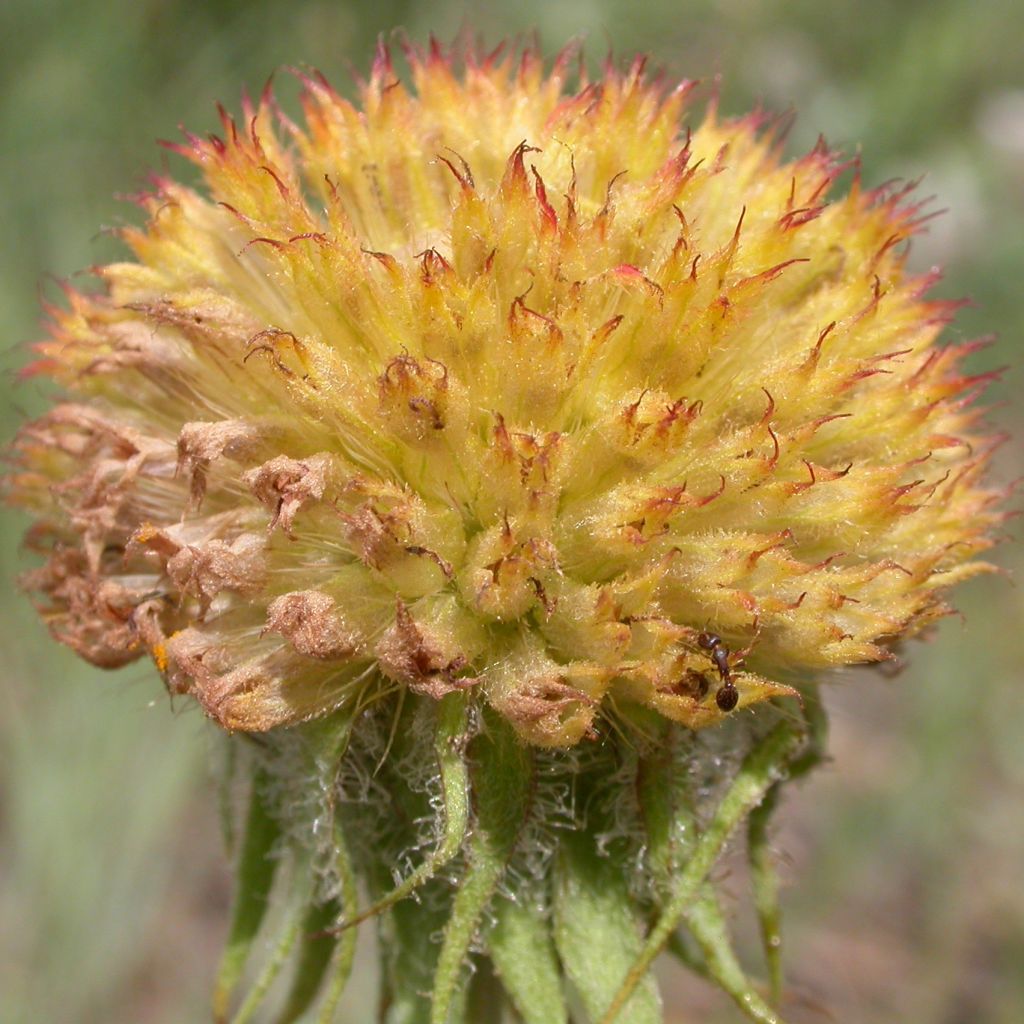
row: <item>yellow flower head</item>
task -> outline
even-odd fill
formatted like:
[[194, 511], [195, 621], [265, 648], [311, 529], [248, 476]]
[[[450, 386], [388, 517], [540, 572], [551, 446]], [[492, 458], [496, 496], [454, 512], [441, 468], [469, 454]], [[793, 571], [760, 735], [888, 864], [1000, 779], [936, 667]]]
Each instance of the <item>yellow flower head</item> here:
[[685, 118], [692, 82], [671, 86], [636, 63], [591, 81], [566, 50], [547, 72], [534, 49], [453, 63], [436, 48], [410, 54], [412, 88], [400, 82], [383, 48], [353, 104], [318, 77], [302, 75], [304, 126], [287, 119], [268, 92], [237, 121], [223, 114], [223, 134], [172, 146], [203, 172], [200, 191], [159, 176], [141, 201], [148, 223], [121, 232], [134, 258], [100, 268], [101, 293], [70, 292], [32, 369], [57, 379], [68, 397], [19, 433], [8, 491], [37, 518], [29, 539], [47, 562], [26, 577], [54, 634], [93, 663], [119, 666], [148, 652], [174, 692], [191, 694], [227, 729], [263, 731], [404, 688], [436, 699], [458, 689], [498, 711], [532, 744], [566, 747], [593, 733], [602, 716], [642, 705], [695, 729], [790, 689], [784, 681], [809, 670], [889, 658], [892, 644], [944, 613], [943, 591], [981, 569], [999, 495], [979, 481], [995, 442], [981, 431], [972, 399], [984, 382], [957, 369], [968, 347], [935, 343], [954, 306], [925, 297], [933, 279], [907, 273], [904, 244], [921, 221], [920, 206], [901, 188], [829, 190], [848, 165], [822, 145], [788, 162], [759, 115], [724, 121], [713, 107], [691, 132]]

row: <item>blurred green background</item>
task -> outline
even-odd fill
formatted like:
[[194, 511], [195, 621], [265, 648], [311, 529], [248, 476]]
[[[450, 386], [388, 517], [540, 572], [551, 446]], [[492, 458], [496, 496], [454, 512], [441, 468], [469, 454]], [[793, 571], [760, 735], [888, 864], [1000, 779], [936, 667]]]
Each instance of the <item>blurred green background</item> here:
[[[650, 0], [642, 6], [620, 0], [519, 0], [481, 11], [447, 0], [422, 5], [394, 0], [329, 3], [312, 0], [8, 0], [0, 6], [0, 306], [3, 329], [2, 438], [43, 402], [38, 386], [15, 386], [14, 374], [38, 330], [39, 296], [55, 293], [47, 274], [65, 276], [118, 255], [118, 245], [99, 229], [135, 215], [114, 193], [130, 193], [163, 157], [153, 140], [175, 137], [179, 122], [199, 131], [214, 127], [214, 100], [236, 108], [242, 85], [257, 93], [272, 70], [286, 64], [315, 65], [344, 88], [349, 66], [366, 71], [377, 34], [401, 26], [416, 40], [473, 26], [492, 40], [536, 27], [547, 53], [583, 33], [590, 57], [643, 50], [678, 76], [722, 77], [723, 110], [739, 114], [755, 102], [800, 113], [789, 144], [795, 153], [821, 133], [846, 149], [862, 148], [866, 181], [928, 174], [922, 189], [950, 209], [914, 245], [914, 265], [947, 267], [940, 294], [974, 298], [947, 336], [952, 340], [998, 330], [1000, 339], [977, 363], [1012, 367], [995, 391], [994, 422], [1022, 438], [1020, 347], [1024, 344], [1024, 3], [864, 0], [860, 2]], [[1024, 728], [1024, 598], [1006, 578], [985, 578], [958, 593], [965, 620], [949, 619], [929, 642], [912, 646], [912, 666], [895, 682], [867, 672], [850, 673], [831, 688], [832, 761], [788, 799], [776, 837], [786, 879], [790, 1021], [878, 1024], [1018, 1024], [1024, 1017]], [[0, 1022], [127, 1022], [202, 1022], [230, 895], [209, 768], [211, 739], [200, 715], [183, 706], [171, 709], [154, 672], [141, 667], [102, 675], [54, 645], [10, 583], [2, 589], [0, 732]], [[729, 1022], [740, 1019], [716, 994], [667, 970], [669, 1021]], [[24, 520], [4, 510], [0, 578], [8, 582], [26, 563], [17, 549]], [[1024, 473], [1020, 441], [1005, 447], [999, 474], [1006, 482]], [[372, 986], [365, 973], [346, 1020], [364, 1020]], [[1011, 539], [996, 557], [1020, 575], [1022, 548]], [[739, 870], [725, 887], [743, 888]]]

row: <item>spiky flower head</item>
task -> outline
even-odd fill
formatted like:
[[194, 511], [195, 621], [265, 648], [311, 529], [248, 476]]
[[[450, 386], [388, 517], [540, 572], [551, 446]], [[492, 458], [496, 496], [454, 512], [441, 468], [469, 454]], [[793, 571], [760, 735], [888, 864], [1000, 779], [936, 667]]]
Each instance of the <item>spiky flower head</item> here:
[[304, 126], [282, 114], [269, 91], [216, 135], [171, 146], [199, 168], [205, 183], [198, 191], [160, 175], [141, 200], [147, 224], [121, 231], [133, 259], [99, 268], [99, 293], [69, 292], [31, 371], [58, 380], [67, 397], [19, 434], [9, 492], [37, 518], [29, 542], [47, 561], [26, 578], [54, 635], [93, 663], [115, 667], [149, 654], [173, 693], [190, 694], [225, 729], [256, 733], [397, 699], [452, 700], [476, 722], [506, 723], [532, 747], [572, 747], [642, 722], [650, 737], [674, 722], [695, 730], [782, 695], [807, 672], [891, 657], [891, 646], [944, 613], [947, 587], [976, 572], [998, 513], [980, 477], [992, 449], [969, 402], [983, 381], [957, 369], [967, 349], [935, 344], [954, 307], [926, 296], [934, 278], [907, 273], [904, 244], [921, 221], [921, 206], [902, 188], [863, 189], [857, 170], [845, 196], [829, 196], [848, 163], [822, 145], [789, 161], [759, 115], [724, 121], [713, 106], [691, 132], [684, 113], [693, 85], [646, 76], [643, 60], [590, 81], [566, 50], [547, 72], [534, 49], [452, 61], [435, 47], [409, 54], [412, 88], [402, 82], [382, 48], [354, 104], [317, 76], [301, 74]]

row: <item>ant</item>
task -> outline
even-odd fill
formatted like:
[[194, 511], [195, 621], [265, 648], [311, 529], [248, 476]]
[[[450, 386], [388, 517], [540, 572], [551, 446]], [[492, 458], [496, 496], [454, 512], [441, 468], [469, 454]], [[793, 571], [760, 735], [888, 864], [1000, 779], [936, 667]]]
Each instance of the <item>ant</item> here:
[[716, 704], [722, 712], [731, 712], [736, 706], [739, 699], [739, 694], [732, 679], [732, 674], [729, 662], [730, 652], [728, 648], [717, 634], [702, 631], [697, 638], [697, 645], [707, 651], [710, 657], [718, 671], [722, 684], [717, 691], [715, 696]]
[[682, 677], [673, 686], [673, 692], [679, 695], [685, 695], [697, 700], [702, 700], [707, 695], [709, 688], [709, 682], [705, 673], [691, 669], [687, 669]]

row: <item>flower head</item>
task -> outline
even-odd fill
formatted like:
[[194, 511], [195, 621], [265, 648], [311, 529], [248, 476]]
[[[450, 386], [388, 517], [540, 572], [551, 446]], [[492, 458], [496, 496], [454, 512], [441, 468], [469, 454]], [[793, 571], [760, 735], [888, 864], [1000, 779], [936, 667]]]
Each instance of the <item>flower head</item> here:
[[[568, 1019], [561, 984], [568, 977], [592, 1020], [657, 1020], [657, 997], [644, 971], [683, 919], [707, 957], [702, 967], [757, 1020], [779, 1019], [738, 969], [707, 873], [732, 830], [791, 767], [798, 736], [771, 699], [802, 693], [790, 716], [814, 720], [813, 672], [891, 657], [893, 645], [945, 613], [948, 587], [982, 570], [1001, 495], [981, 479], [994, 446], [971, 402], [987, 381], [959, 368], [970, 346], [937, 343], [957, 304], [927, 298], [934, 276], [908, 273], [905, 245], [924, 217], [909, 188], [863, 188], [857, 168], [823, 146], [788, 161], [762, 115], [723, 120], [713, 105], [692, 131], [684, 125], [692, 85], [647, 75], [642, 59], [591, 81], [567, 49], [547, 71], [535, 49], [452, 60], [437, 47], [408, 53], [413, 85], [403, 84], [383, 47], [354, 104], [317, 76], [300, 73], [304, 125], [289, 120], [268, 91], [218, 134], [170, 145], [201, 170], [199, 190], [160, 174], [140, 200], [147, 223], [120, 232], [133, 258], [100, 268], [100, 292], [69, 291], [29, 372], [56, 379], [66, 397], [17, 436], [7, 494], [35, 517], [28, 544], [46, 560], [24, 578], [53, 634], [89, 661], [112, 668], [149, 654], [173, 694], [189, 694], [226, 730], [270, 734], [253, 747], [253, 808], [239, 879], [240, 912], [217, 998], [222, 1016], [266, 902], [267, 855], [285, 830], [311, 917], [287, 935], [333, 935], [342, 980], [352, 955], [350, 924], [382, 913], [387, 1004], [412, 1019], [445, 1022], [469, 960], [489, 957], [527, 1024]], [[777, 919], [762, 817], [752, 819], [750, 847], [775, 995], [779, 992]], [[296, 1019], [320, 983], [327, 957], [314, 953], [303, 961], [288, 1019]], [[721, 744], [691, 732], [732, 718]], [[357, 914], [355, 873], [375, 902]], [[439, 949], [424, 953], [423, 936], [444, 933]], [[852, 166], [849, 191], [831, 195]]]
[[283, 116], [269, 92], [237, 122], [224, 113], [224, 134], [172, 146], [202, 170], [200, 192], [160, 176], [141, 201], [148, 223], [121, 232], [135, 258], [101, 268], [102, 294], [71, 293], [31, 371], [56, 377], [69, 397], [19, 434], [12, 496], [38, 517], [30, 538], [48, 562], [27, 578], [55, 635], [94, 663], [117, 666], [148, 652], [174, 692], [189, 692], [226, 728], [258, 731], [325, 713], [384, 683], [432, 696], [469, 688], [538, 745], [575, 744], [611, 705], [643, 704], [693, 728], [719, 721], [716, 667], [698, 637], [709, 630], [746, 658], [729, 671], [741, 707], [781, 694], [793, 672], [888, 658], [891, 643], [944, 613], [943, 591], [974, 571], [996, 514], [979, 477], [991, 450], [969, 401], [983, 381], [957, 371], [965, 349], [935, 344], [955, 305], [924, 296], [933, 279], [906, 273], [903, 244], [920, 222], [920, 204], [892, 185], [830, 199], [832, 183], [848, 165], [823, 146], [788, 162], [757, 115], [722, 121], [713, 108], [692, 132], [682, 126], [692, 85], [645, 77], [643, 61], [570, 89], [571, 50], [546, 73], [536, 52], [469, 60], [462, 73], [436, 49], [411, 56], [414, 89], [404, 86], [382, 49], [355, 105], [318, 77], [302, 75], [305, 128]]

